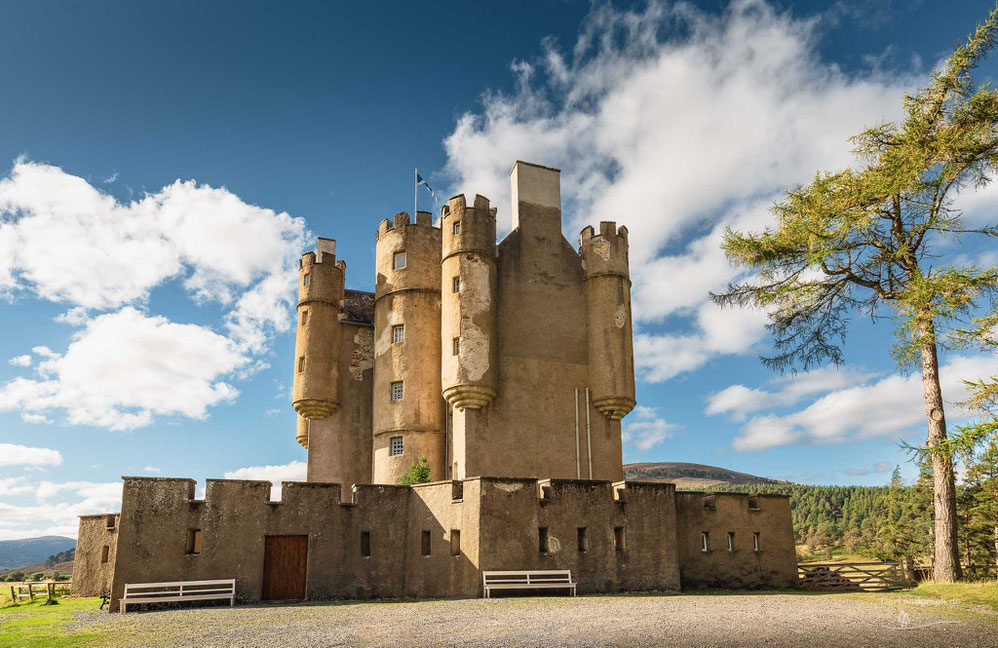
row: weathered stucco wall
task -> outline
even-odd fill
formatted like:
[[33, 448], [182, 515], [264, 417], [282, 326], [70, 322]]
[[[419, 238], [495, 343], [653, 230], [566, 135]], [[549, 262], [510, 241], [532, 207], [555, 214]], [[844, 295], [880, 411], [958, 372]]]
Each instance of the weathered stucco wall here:
[[79, 530], [73, 566], [72, 594], [76, 596], [98, 596], [105, 590], [110, 589], [115, 560], [119, 514], [110, 513], [106, 514], [80, 516]]
[[[796, 584], [797, 577], [796, 556], [788, 497], [777, 495], [750, 496], [745, 494], [685, 492], [676, 492], [678, 524], [677, 531], [683, 588], [718, 587], [788, 587]], [[734, 551], [729, 551], [727, 533], [734, 533]], [[703, 550], [702, 535], [708, 532], [708, 551]], [[755, 552], [753, 536], [759, 533], [759, 550]], [[756, 503], [756, 507], [750, 508], [750, 503]]]

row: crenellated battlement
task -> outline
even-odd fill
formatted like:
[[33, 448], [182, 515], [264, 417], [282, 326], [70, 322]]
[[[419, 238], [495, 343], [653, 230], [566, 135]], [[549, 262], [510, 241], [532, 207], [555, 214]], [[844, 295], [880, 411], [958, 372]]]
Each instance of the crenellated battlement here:
[[425, 211], [417, 211], [415, 224], [411, 222], [411, 218], [408, 212], [403, 211], [395, 214], [393, 218], [386, 218], [381, 221], [376, 232], [376, 240], [380, 240], [384, 236], [390, 232], [404, 232], [405, 228], [414, 226], [438, 229], [433, 223], [432, 213]]

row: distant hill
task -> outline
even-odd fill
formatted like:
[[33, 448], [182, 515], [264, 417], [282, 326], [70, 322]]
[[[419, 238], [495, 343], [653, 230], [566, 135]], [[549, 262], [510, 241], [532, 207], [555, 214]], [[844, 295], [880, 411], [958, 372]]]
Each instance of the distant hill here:
[[691, 463], [662, 462], [658, 463], [641, 463], [625, 464], [623, 467], [625, 480], [671, 482], [681, 489], [710, 489], [733, 485], [779, 484], [786, 483], [776, 480], [737, 472], [717, 467]]
[[7, 571], [44, 562], [50, 556], [75, 548], [77, 542], [71, 538], [59, 536], [45, 536], [33, 538], [0, 541], [0, 571]]

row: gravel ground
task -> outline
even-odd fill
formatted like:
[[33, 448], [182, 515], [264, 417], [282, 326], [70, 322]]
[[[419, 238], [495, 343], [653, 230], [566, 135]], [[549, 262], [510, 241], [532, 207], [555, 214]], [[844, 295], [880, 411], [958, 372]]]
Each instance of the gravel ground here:
[[223, 647], [314, 648], [332, 646], [549, 646], [553, 647], [628, 646], [899, 646], [998, 647], [998, 617], [993, 613], [943, 610], [937, 603], [886, 601], [874, 593], [860, 596], [772, 594], [699, 594], [672, 596], [582, 596], [575, 598], [524, 598], [388, 602], [357, 602], [180, 609], [126, 614], [84, 613], [74, 628], [82, 632], [98, 631], [108, 638], [99, 645], [146, 648]]

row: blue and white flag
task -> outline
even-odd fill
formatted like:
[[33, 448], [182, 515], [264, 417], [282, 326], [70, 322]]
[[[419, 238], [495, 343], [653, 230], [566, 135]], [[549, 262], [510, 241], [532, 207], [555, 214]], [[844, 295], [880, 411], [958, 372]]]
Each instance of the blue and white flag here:
[[437, 198], [435, 193], [425, 180], [417, 172], [416, 176], [417, 182], [417, 186], [424, 186], [429, 192], [435, 203], [437, 203]]

